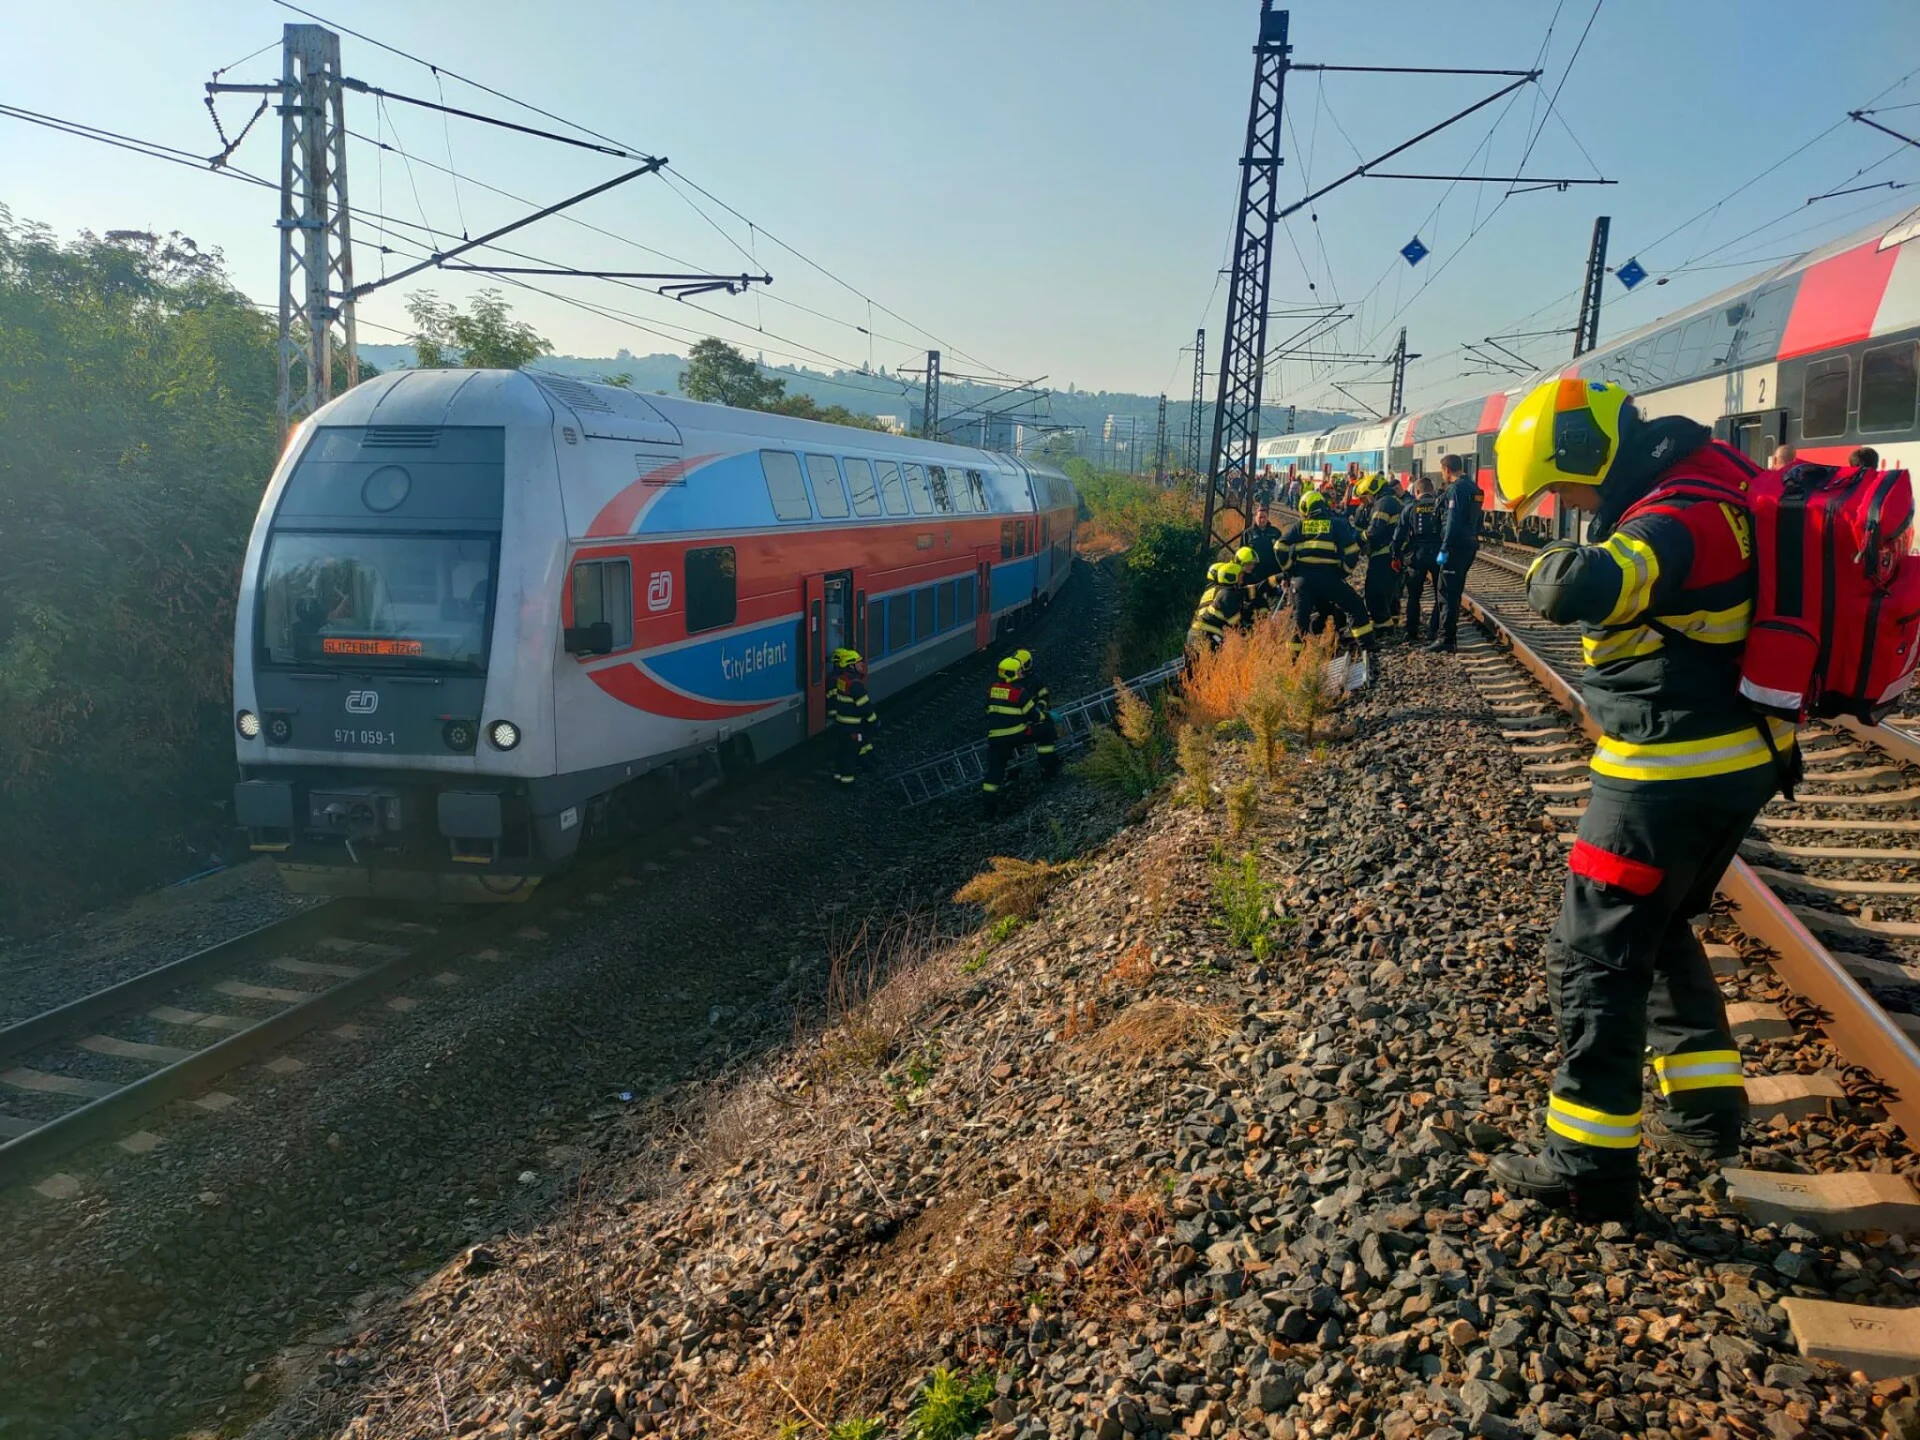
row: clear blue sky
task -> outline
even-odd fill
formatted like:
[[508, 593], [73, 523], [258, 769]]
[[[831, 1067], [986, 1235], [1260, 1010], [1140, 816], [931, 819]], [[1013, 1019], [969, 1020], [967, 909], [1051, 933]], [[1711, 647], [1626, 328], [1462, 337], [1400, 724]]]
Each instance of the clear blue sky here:
[[[682, 327], [672, 341], [532, 295], [514, 303], [567, 353], [679, 349], [709, 331], [781, 358], [913, 363], [930, 330], [946, 341], [948, 367], [1050, 375], [1053, 385], [1187, 393], [1190, 343], [1225, 250], [1247, 101], [1257, 5], [1246, 0], [987, 0], [951, 5], [816, 0], [537, 4], [317, 0], [328, 17], [647, 149], [904, 318], [873, 311], [859, 298], [694, 195], [728, 230], [717, 234], [669, 186], [649, 177], [587, 204], [581, 218], [704, 267], [739, 268], [750, 249], [777, 280], [765, 298], [707, 299], [723, 322], [654, 297], [575, 280], [553, 288]], [[1451, 264], [1449, 258], [1506, 187], [1357, 181], [1302, 215], [1280, 243], [1273, 294], [1361, 304], [1340, 348], [1387, 347], [1399, 322], [1411, 326], [1416, 401], [1472, 390], [1454, 346], [1494, 331], [1567, 324], [1594, 213], [1613, 215], [1616, 262], [1636, 253], [1653, 273], [1776, 256], [1920, 200], [1920, 187], [1800, 204], [1883, 160], [1857, 181], [1920, 181], [1920, 154], [1843, 118], [1920, 63], [1920, 4], [1904, 0], [1605, 0], [1558, 100], [1564, 128], [1531, 88], [1409, 152], [1388, 169], [1509, 171], [1541, 122], [1528, 173], [1588, 177], [1592, 162], [1620, 185], [1514, 196]], [[9, 5], [0, 57], [0, 101], [212, 153], [201, 87], [209, 72], [277, 39], [290, 13], [262, 0], [74, 0], [62, 5]], [[268, 301], [275, 290], [272, 195], [0, 118], [0, 203], [57, 229], [175, 228], [223, 249], [242, 288]], [[1527, 68], [1545, 45], [1546, 86], [1559, 85], [1593, 3], [1550, 0], [1305, 0], [1292, 8], [1296, 61]], [[1501, 83], [1474, 77], [1324, 76], [1292, 75], [1285, 197], [1411, 135]], [[546, 203], [615, 173], [618, 162], [461, 123], [349, 95], [350, 128], [397, 139], [422, 159]], [[349, 165], [355, 205], [474, 234], [519, 212], [514, 203], [355, 143]], [[616, 240], [550, 220], [506, 243], [578, 265], [675, 268]], [[1609, 281], [1609, 329], [1634, 324], [1739, 277], [1741, 269], [1696, 269], [1630, 297]], [[437, 94], [427, 70], [348, 36], [347, 73], [399, 92]], [[1657, 237], [1837, 122], [1839, 128], [1693, 226], [1656, 245]], [[273, 175], [278, 147], [270, 114], [246, 141], [236, 163]], [[1270, 399], [1343, 403], [1296, 362]], [[404, 328], [401, 286], [365, 302], [365, 320]], [[448, 102], [526, 119], [528, 115], [449, 79]], [[1394, 252], [1417, 229], [1433, 258], [1409, 271]], [[262, 80], [278, 72], [272, 49], [227, 77]], [[426, 282], [456, 297], [486, 281], [442, 275]], [[231, 127], [246, 119], [248, 97], [226, 96], [220, 111]], [[1559, 354], [1559, 338], [1515, 345], [1534, 360]], [[1920, 106], [1880, 117], [1920, 135]], [[1217, 357], [1221, 294], [1212, 294], [1209, 368]], [[1920, 77], [1880, 103], [1920, 102]], [[360, 279], [377, 270], [378, 256], [359, 252]]]

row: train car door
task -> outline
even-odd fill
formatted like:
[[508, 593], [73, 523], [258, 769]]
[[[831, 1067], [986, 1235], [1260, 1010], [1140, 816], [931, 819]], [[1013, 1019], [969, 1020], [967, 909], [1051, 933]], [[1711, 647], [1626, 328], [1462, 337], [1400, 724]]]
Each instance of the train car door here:
[[825, 699], [830, 674], [829, 657], [836, 648], [856, 646], [854, 585], [850, 570], [805, 578], [804, 587], [805, 670], [809, 735], [817, 733], [826, 726]]
[[993, 633], [991, 578], [995, 551], [989, 547], [977, 547], [975, 552], [976, 560], [976, 606], [974, 614], [975, 650], [985, 649], [992, 643]]
[[1787, 416], [1785, 410], [1767, 410], [1726, 417], [1714, 425], [1715, 435], [1744, 454], [1757, 465], [1766, 466], [1775, 448], [1782, 443], [1787, 432]]

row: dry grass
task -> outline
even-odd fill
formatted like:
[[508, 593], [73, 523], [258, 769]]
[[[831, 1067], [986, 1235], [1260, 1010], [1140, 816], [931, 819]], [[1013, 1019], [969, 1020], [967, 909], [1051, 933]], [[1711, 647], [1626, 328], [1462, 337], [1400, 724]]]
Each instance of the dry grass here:
[[876, 1256], [861, 1278], [844, 1286], [837, 1300], [805, 1314], [792, 1341], [755, 1360], [728, 1390], [730, 1403], [710, 1416], [738, 1434], [768, 1438], [797, 1423], [799, 1435], [820, 1436], [834, 1423], [850, 1416], [880, 1414], [938, 1358], [968, 1359], [967, 1332], [1003, 1316], [1015, 1253], [1003, 1226], [996, 1226], [984, 1200], [961, 1195], [935, 1205], [907, 1224]]
[[1277, 619], [1263, 619], [1247, 631], [1230, 631], [1217, 649], [1198, 653], [1181, 688], [1187, 719], [1207, 728], [1231, 719], [1246, 724], [1254, 737], [1252, 757], [1269, 778], [1276, 778], [1283, 737], [1290, 732], [1312, 740], [1323, 718], [1339, 700], [1339, 694], [1328, 682], [1325, 671], [1336, 645], [1331, 632], [1310, 637], [1304, 645], [1294, 646], [1288, 625]]
[[1194, 724], [1182, 728], [1177, 738], [1176, 751], [1180, 767], [1186, 778], [1184, 798], [1198, 809], [1207, 810], [1212, 806], [1213, 764], [1210, 738], [1206, 732]]
[[1221, 1039], [1233, 1032], [1232, 1012], [1223, 1006], [1198, 1004], [1168, 997], [1151, 997], [1132, 1004], [1081, 1045], [1082, 1053], [1091, 1060], [1117, 1063], [1132, 1069], [1156, 1063], [1162, 1056], [1200, 1041]]
[[1142, 988], [1155, 974], [1149, 947], [1143, 939], [1132, 944], [1111, 967], [1103, 978], [1106, 984], [1134, 989]]
[[564, 1203], [539, 1237], [540, 1247], [516, 1259], [505, 1275], [506, 1307], [510, 1329], [528, 1359], [556, 1374], [566, 1374], [574, 1347], [584, 1338], [586, 1326], [601, 1304], [598, 1243], [594, 1238], [599, 1207], [590, 1178], [584, 1173], [576, 1179]]
[[936, 960], [946, 941], [923, 920], [909, 918], [879, 927], [867, 922], [833, 947], [829, 959], [824, 1017], [812, 1077], [818, 1084], [846, 1075], [876, 1072], [890, 1060], [919, 1015], [951, 989], [954, 980]]
[[[1113, 1197], [1087, 1190], [1049, 1196], [1041, 1204], [1039, 1218], [1046, 1220], [1047, 1248], [1055, 1262], [1072, 1272], [1076, 1268], [1079, 1290], [1078, 1316], [1082, 1320], [1113, 1313], [1132, 1303], [1155, 1300], [1156, 1242], [1167, 1230], [1167, 1213], [1161, 1197], [1148, 1190]], [[1064, 1258], [1087, 1243], [1098, 1252], [1084, 1267], [1075, 1267]]]
[[1128, 687], [1115, 676], [1114, 684], [1118, 693], [1116, 699], [1116, 726], [1127, 743], [1135, 749], [1144, 749], [1155, 743], [1159, 736], [1159, 728], [1153, 706], [1139, 694]]
[[955, 902], [982, 905], [990, 918], [1014, 917], [1031, 920], [1046, 896], [1059, 884], [1082, 868], [1078, 862], [1029, 861], [1007, 856], [993, 856], [989, 861], [990, 868], [977, 875], [953, 895]]

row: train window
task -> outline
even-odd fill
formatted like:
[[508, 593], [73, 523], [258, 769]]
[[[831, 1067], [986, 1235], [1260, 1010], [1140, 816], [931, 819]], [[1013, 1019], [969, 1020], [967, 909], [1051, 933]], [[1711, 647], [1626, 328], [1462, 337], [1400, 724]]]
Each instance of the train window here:
[[955, 511], [962, 513], [971, 513], [974, 509], [973, 500], [965, 480], [964, 472], [954, 468], [948, 475], [948, 487]]
[[929, 638], [935, 634], [935, 602], [933, 586], [925, 586], [914, 592], [915, 634], [922, 638]]
[[974, 576], [968, 575], [956, 582], [957, 600], [957, 618], [962, 623], [970, 623], [976, 616], [976, 581]]
[[785, 452], [761, 451], [761, 459], [768, 492], [777, 520], [809, 520], [813, 514], [796, 456]]
[[1905, 341], [1869, 350], [1863, 355], [1859, 420], [1862, 431], [1908, 430], [1916, 425], [1917, 360], [1920, 356], [1920, 342]]
[[852, 458], [843, 461], [847, 483], [855, 514], [862, 516], [876, 516], [881, 513], [880, 504], [870, 464], [866, 459]]
[[946, 473], [943, 467], [935, 465], [928, 466], [934, 509], [941, 513], [952, 513], [955, 508], [954, 501], [949, 489]]
[[900, 476], [899, 468], [893, 461], [875, 461], [885, 511], [890, 515], [907, 515], [909, 511], [905, 488]]
[[830, 456], [809, 454], [805, 457], [808, 475], [811, 482], [817, 507], [822, 518], [846, 518], [849, 513], [849, 507], [836, 460]]
[[988, 501], [982, 474], [974, 469], [966, 472], [967, 485], [977, 511], [985, 512], [991, 508]]
[[1703, 375], [1710, 369], [1714, 314], [1710, 313], [1697, 316], [1686, 324], [1681, 331], [1681, 341], [1674, 369], [1674, 380], [1688, 380]]
[[1775, 359], [1798, 282], [1796, 276], [1759, 291], [1745, 308], [1745, 312], [1739, 322], [1730, 363], [1744, 365], [1762, 364]]
[[936, 610], [936, 630], [943, 633], [955, 626], [955, 612], [956, 604], [954, 583], [948, 582], [935, 586]]
[[1649, 363], [1649, 385], [1663, 385], [1673, 383], [1677, 378], [1675, 363], [1682, 335], [1682, 327], [1670, 326], [1656, 337]]
[[686, 629], [691, 634], [732, 624], [737, 612], [736, 559], [734, 546], [691, 548], [686, 554], [684, 565]]
[[876, 602], [864, 608], [867, 632], [864, 638], [865, 654], [868, 659], [877, 659], [885, 654], [885, 631], [886, 608], [883, 604]]
[[1840, 436], [1846, 429], [1851, 373], [1851, 358], [1843, 355], [1809, 361], [1805, 374], [1802, 404], [1801, 433], [1804, 438]]
[[627, 559], [577, 562], [570, 576], [574, 627], [583, 628], [604, 621], [610, 626], [612, 651], [624, 650], [632, 644], [632, 597], [631, 564]]
[[912, 512], [917, 515], [925, 515], [933, 512], [933, 502], [923, 467], [916, 463], [907, 463], [905, 467], [908, 491], [911, 499]]
[[887, 604], [889, 653], [895, 653], [911, 646], [915, 638], [913, 629], [912, 598], [909, 594], [898, 594], [889, 598]]

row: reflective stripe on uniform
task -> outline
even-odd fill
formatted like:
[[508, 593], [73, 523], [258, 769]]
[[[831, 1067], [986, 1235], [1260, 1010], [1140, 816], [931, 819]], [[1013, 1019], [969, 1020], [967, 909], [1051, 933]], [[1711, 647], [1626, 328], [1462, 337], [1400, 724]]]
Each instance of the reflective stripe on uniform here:
[[1635, 744], [1603, 736], [1596, 746], [1590, 765], [1592, 772], [1621, 780], [1654, 781], [1700, 778], [1726, 774], [1773, 763], [1775, 751], [1783, 750], [1791, 743], [1796, 729], [1790, 722], [1769, 718], [1766, 723], [1771, 727], [1774, 744], [1771, 749], [1755, 726], [1697, 740]]
[[1653, 1062], [1662, 1095], [1709, 1088], [1744, 1088], [1740, 1054], [1735, 1050], [1711, 1050], [1653, 1057]]
[[1658, 558], [1652, 547], [1644, 541], [1623, 533], [1615, 533], [1598, 548], [1620, 568], [1621, 588], [1614, 607], [1601, 623], [1610, 625], [1620, 623], [1644, 611], [1650, 602], [1653, 588], [1660, 575]]
[[[1661, 625], [1699, 643], [1721, 645], [1741, 643], [1751, 630], [1752, 602], [1748, 600], [1721, 610], [1699, 610], [1681, 614], [1656, 616]], [[1639, 658], [1664, 648], [1667, 637], [1647, 624], [1599, 636], [1582, 635], [1583, 658], [1588, 666], [1595, 666], [1623, 659]]]
[[1633, 1149], [1639, 1145], [1641, 1130], [1641, 1112], [1621, 1115], [1590, 1109], [1557, 1095], [1550, 1095], [1546, 1123], [1549, 1129], [1562, 1137], [1580, 1144], [1609, 1149]]

